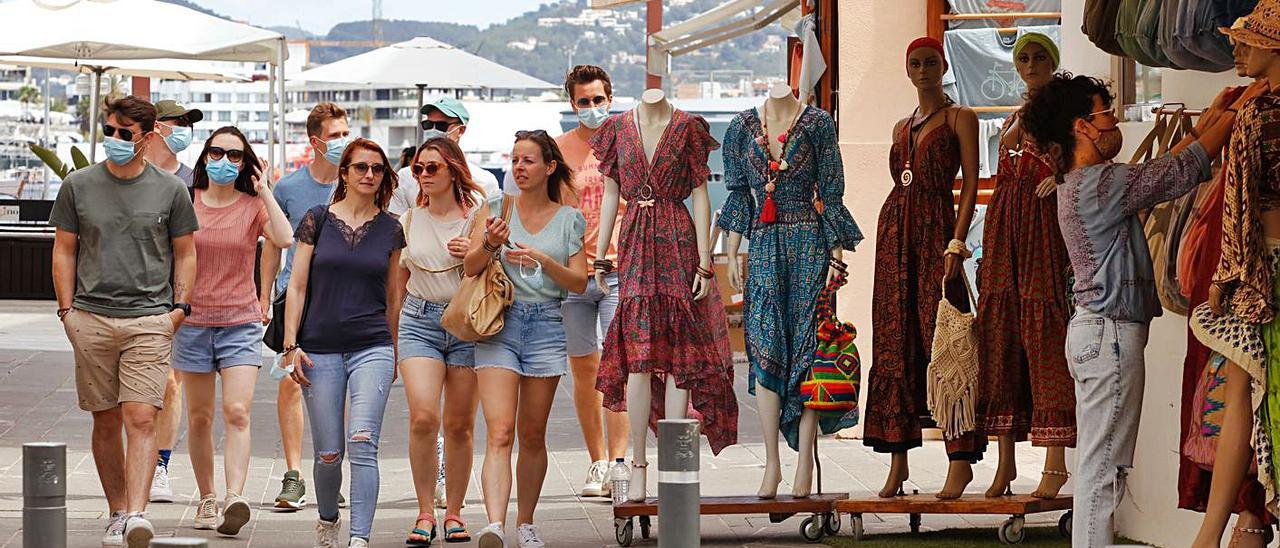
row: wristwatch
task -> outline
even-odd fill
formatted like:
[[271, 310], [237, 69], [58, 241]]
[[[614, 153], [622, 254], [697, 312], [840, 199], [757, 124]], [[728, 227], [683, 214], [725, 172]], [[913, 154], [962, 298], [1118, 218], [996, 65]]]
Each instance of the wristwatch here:
[[191, 314], [191, 308], [190, 304], [184, 303], [173, 303], [170, 310], [180, 310], [184, 312], [184, 316], [189, 317]]

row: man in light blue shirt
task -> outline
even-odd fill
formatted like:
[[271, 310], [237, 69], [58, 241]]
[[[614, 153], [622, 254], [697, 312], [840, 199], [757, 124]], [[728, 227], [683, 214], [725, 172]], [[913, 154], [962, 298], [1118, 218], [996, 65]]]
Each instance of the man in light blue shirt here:
[[1210, 158], [1217, 156], [1227, 141], [1234, 123], [1234, 109], [1223, 109], [1223, 95], [1205, 111], [1195, 129], [1166, 156], [1141, 164], [1112, 164], [1123, 143], [1109, 88], [1098, 79], [1061, 73], [1032, 97], [1023, 110], [1024, 125], [1043, 149], [1055, 151], [1066, 174], [1058, 189], [1058, 218], [1074, 273], [1077, 308], [1069, 325], [1065, 352], [1075, 385], [1078, 434], [1072, 546], [1099, 547], [1112, 544], [1112, 515], [1128, 469], [1132, 467], [1145, 378], [1144, 354], [1150, 320], [1161, 313], [1154, 285], [1155, 275], [1139, 212], [1185, 194], [1210, 177]]
[[[284, 176], [276, 183], [273, 193], [295, 232], [306, 211], [318, 205], [330, 203], [339, 176], [338, 169], [343, 150], [350, 141], [349, 126], [345, 110], [333, 103], [320, 103], [313, 108], [307, 119], [306, 130], [314, 155], [312, 163]], [[300, 474], [302, 442], [304, 423], [300, 386], [286, 374], [280, 381], [277, 399], [277, 411], [287, 468], [281, 491], [275, 500], [276, 508], [297, 510], [305, 506], [305, 483]], [[277, 278], [282, 251], [268, 243], [264, 245], [261, 261], [260, 277], [261, 283], [260, 301], [264, 324], [270, 311], [274, 288], [276, 294], [281, 294], [287, 286], [291, 272], [296, 243], [288, 251], [283, 271]]]

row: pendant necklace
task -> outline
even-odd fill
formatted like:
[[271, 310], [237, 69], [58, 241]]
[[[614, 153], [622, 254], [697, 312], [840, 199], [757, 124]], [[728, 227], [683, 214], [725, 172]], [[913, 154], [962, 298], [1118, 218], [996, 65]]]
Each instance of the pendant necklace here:
[[900, 176], [900, 184], [904, 187], [909, 186], [914, 180], [912, 165], [915, 158], [917, 131], [924, 127], [934, 116], [943, 111], [949, 106], [950, 102], [925, 117], [919, 124], [912, 123], [921, 109], [917, 106], [912, 115], [906, 128], [908, 130], [907, 137], [907, 154], [903, 171]]
[[776, 206], [773, 195], [777, 187], [777, 181], [783, 171], [788, 170], [790, 166], [787, 161], [788, 154], [788, 148], [793, 148], [794, 141], [790, 138], [795, 126], [806, 107], [801, 105], [788, 127], [789, 128], [776, 137], [782, 145], [781, 150], [781, 160], [775, 159], [770, 146], [768, 120], [768, 105], [767, 102], [760, 112], [762, 135], [755, 140], [767, 158], [769, 174], [764, 188], [766, 195], [761, 208], [760, 221], [766, 223], [776, 222]]

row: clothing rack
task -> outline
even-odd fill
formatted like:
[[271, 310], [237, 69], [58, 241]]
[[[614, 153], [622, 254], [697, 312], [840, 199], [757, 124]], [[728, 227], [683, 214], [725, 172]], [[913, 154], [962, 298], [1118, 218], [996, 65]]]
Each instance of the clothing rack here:
[[1061, 12], [1010, 12], [1008, 13], [976, 13], [954, 14], [942, 14], [941, 19], [945, 21], [954, 21], [1000, 19], [1060, 19], [1062, 15]]
[[1010, 113], [1018, 111], [1021, 107], [1019, 106], [973, 106], [975, 107], [968, 107], [976, 113]]
[[[1165, 105], [1160, 106], [1151, 107], [1151, 112], [1156, 114], [1173, 115], [1178, 114], [1179, 109], [1170, 107]], [[1200, 116], [1204, 113], [1202, 109], [1183, 109], [1182, 114], [1194, 117]]]

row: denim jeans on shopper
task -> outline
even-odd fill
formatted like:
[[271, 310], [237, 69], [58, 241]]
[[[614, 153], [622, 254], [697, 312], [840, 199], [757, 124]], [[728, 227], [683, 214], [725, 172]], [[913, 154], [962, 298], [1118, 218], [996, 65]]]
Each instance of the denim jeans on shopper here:
[[[314, 366], [304, 371], [311, 385], [302, 388], [311, 425], [314, 453], [313, 475], [320, 518], [330, 522], [340, 514], [337, 499], [342, 480], [342, 463], [344, 452], [349, 459], [351, 471], [350, 502], [350, 531], [352, 537], [369, 538], [379, 491], [379, 473], [377, 459], [379, 436], [394, 370], [394, 354], [392, 345], [381, 345], [349, 353], [331, 354], [309, 354]], [[348, 397], [350, 417], [344, 417]]]
[[1104, 547], [1112, 543], [1114, 511], [1124, 491], [1125, 479], [1132, 464], [1142, 406], [1145, 369], [1144, 353], [1148, 338], [1149, 323], [1116, 320], [1078, 308], [1068, 327], [1066, 354], [1071, 375], [1075, 382], [1078, 436], [1073, 511], [1073, 548]]

